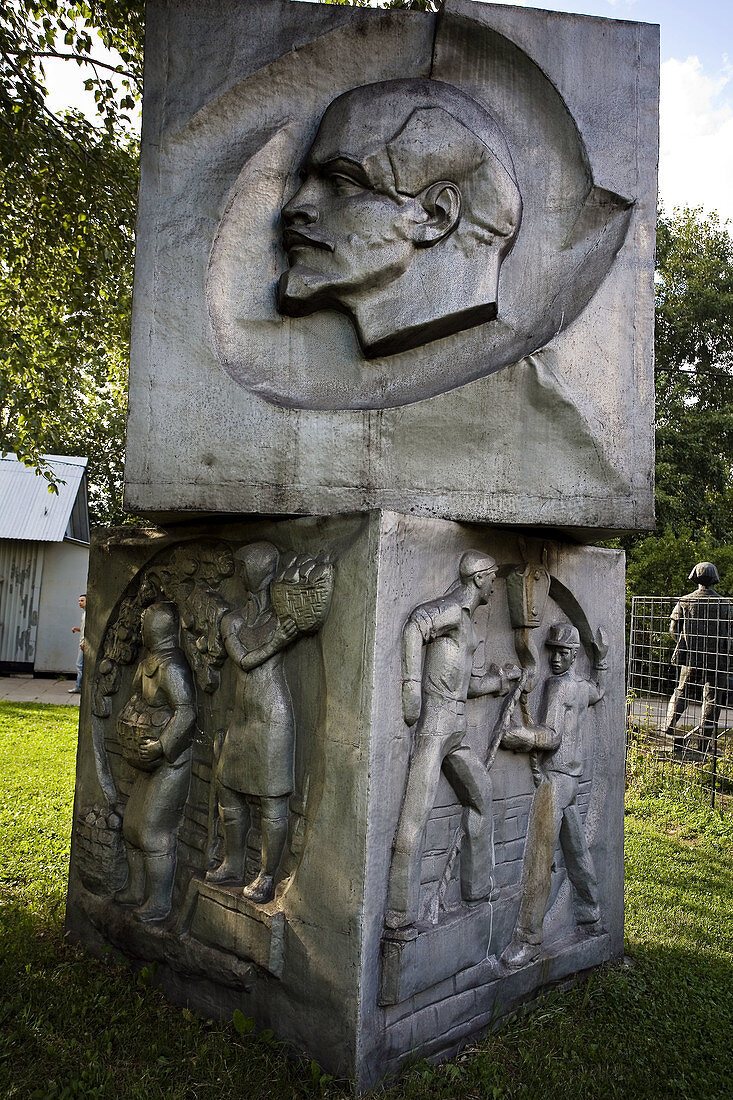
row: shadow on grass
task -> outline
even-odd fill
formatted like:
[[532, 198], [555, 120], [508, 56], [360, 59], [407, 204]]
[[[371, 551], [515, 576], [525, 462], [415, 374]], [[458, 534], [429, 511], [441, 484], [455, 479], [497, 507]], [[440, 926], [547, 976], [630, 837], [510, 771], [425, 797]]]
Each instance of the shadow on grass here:
[[[733, 827], [708, 810], [630, 795], [627, 819], [627, 935], [634, 966], [604, 967], [576, 989], [547, 995], [530, 1015], [516, 1018], [456, 1060], [441, 1067], [415, 1064], [383, 1096], [385, 1100], [650, 1100], [730, 1100], [730, 1035], [733, 1028], [733, 929], [730, 921], [733, 875], [729, 856]], [[68, 1098], [198, 1100], [245, 1097], [249, 1100], [298, 1100], [318, 1096], [347, 1097], [348, 1089], [322, 1073], [316, 1064], [289, 1060], [284, 1046], [243, 1027], [241, 1034], [228, 1024], [203, 1020], [171, 1006], [133, 970], [113, 959], [97, 960], [66, 944], [63, 937], [63, 869], [68, 847], [57, 821], [71, 816], [73, 732], [67, 722], [39, 720], [35, 703], [0, 709], [15, 714], [4, 761], [6, 799], [0, 847], [6, 878], [0, 881], [0, 1095], [6, 1100], [64, 1100]], [[15, 788], [7, 779], [13, 768]]]
[[[64, 942], [60, 919], [30, 913], [21, 903], [3, 906], [0, 936], [0, 1092], [4, 1097], [55, 1100], [63, 1097], [136, 1098], [232, 1097], [269, 1098], [347, 1097], [348, 1089], [323, 1076], [317, 1067], [289, 1059], [284, 1046], [264, 1037], [237, 1035], [230, 1025], [203, 1020], [171, 1006], [137, 974], [112, 958], [95, 961]], [[729, 1038], [733, 1024], [733, 960], [713, 957], [702, 943], [698, 948], [649, 944], [634, 950], [633, 966], [607, 966], [569, 992], [548, 994], [531, 1015], [515, 1018], [455, 1061], [439, 1067], [416, 1064], [383, 1094], [385, 1100], [482, 1100], [486, 1098], [625, 1100], [664, 1100], [675, 1096], [713, 1100], [728, 1098]]]
[[476, 1100], [480, 1097], [525, 1100], [629, 1100], [670, 1100], [673, 1096], [691, 1100], [730, 1100], [729, 1028], [733, 1025], [733, 963], [729, 960], [712, 961], [693, 951], [661, 948], [653, 952], [641, 952], [631, 964], [604, 967], [570, 992], [549, 994], [530, 1015], [513, 1019], [453, 1063], [442, 1067], [414, 1066], [389, 1097], [417, 1100], [424, 1097], [446, 1100]]
[[68, 1097], [172, 1099], [193, 1097], [304, 1098], [322, 1095], [323, 1082], [329, 1081], [315, 1064], [294, 1061], [268, 1033], [238, 1035], [230, 1024], [204, 1020], [169, 1004], [150, 982], [110, 953], [108, 959], [94, 959], [64, 940], [61, 914], [32, 913], [22, 902], [8, 901], [0, 909], [0, 1095], [7, 1100], [64, 1100]]

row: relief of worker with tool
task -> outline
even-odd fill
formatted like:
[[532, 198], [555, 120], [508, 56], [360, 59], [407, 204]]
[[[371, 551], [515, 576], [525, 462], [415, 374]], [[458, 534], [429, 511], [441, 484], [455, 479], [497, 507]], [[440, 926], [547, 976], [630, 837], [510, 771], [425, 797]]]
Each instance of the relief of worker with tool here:
[[425, 832], [442, 770], [464, 809], [464, 839], [461, 854], [461, 894], [464, 901], [474, 903], [489, 898], [492, 889], [493, 851], [492, 791], [488, 767], [466, 742], [466, 698], [506, 694], [522, 674], [518, 666], [491, 667], [482, 675], [473, 672], [474, 654], [481, 640], [474, 619], [477, 608], [490, 602], [497, 570], [496, 562], [487, 555], [470, 549], [460, 558], [458, 579], [444, 595], [414, 608], [404, 627], [402, 641], [402, 699], [405, 724], [416, 727], [406, 788], [395, 838], [389, 880], [385, 925], [389, 931], [405, 933], [417, 920]]
[[607, 645], [600, 631], [594, 644], [596, 681], [582, 679], [573, 668], [580, 644], [579, 631], [568, 622], [560, 622], [550, 627], [545, 644], [549, 651], [550, 679], [545, 682], [537, 724], [531, 723], [524, 714], [522, 724], [509, 724], [502, 736], [501, 747], [512, 751], [530, 753], [537, 761], [532, 773], [536, 787], [530, 811], [522, 869], [520, 908], [513, 936], [500, 960], [509, 969], [518, 969], [532, 962], [540, 953], [543, 936], [543, 921], [551, 889], [551, 877], [556, 846], [559, 838], [568, 875], [574, 891], [574, 908], [576, 921], [592, 930], [601, 917], [596, 874], [576, 801], [583, 770], [583, 731], [588, 710], [604, 697], [603, 673], [606, 668]]

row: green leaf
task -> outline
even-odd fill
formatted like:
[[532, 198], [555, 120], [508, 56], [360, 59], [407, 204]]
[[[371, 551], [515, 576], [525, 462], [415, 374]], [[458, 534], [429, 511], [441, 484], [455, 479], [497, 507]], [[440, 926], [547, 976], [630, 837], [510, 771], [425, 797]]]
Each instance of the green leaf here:
[[234, 1027], [238, 1034], [242, 1037], [252, 1032], [255, 1026], [255, 1022], [253, 1018], [245, 1017], [240, 1009], [235, 1009], [233, 1014], [232, 1021]]

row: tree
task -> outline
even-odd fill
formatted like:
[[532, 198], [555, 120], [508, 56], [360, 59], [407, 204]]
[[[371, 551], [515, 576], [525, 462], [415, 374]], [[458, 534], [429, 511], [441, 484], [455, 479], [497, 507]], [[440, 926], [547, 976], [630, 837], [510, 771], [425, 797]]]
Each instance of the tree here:
[[[127, 114], [139, 98], [142, 84], [143, 0], [99, 0], [95, 3], [57, 0], [11, 0], [0, 12], [0, 214], [5, 232], [0, 245], [0, 450], [15, 452], [53, 482], [53, 475], [41, 457], [45, 453], [74, 453], [88, 456], [92, 515], [97, 521], [122, 522], [121, 499], [138, 146]], [[99, 109], [94, 125], [76, 111], [54, 116], [47, 108], [44, 61], [56, 57], [83, 69]], [[437, 11], [439, 0], [386, 0], [382, 6]], [[111, 65], [94, 54], [97, 41], [119, 53], [120, 63]]]
[[322, 3], [346, 6], [373, 7], [380, 7], [390, 9], [407, 9], [431, 12], [438, 12], [442, 6], [442, 0], [318, 0]]
[[684, 209], [670, 217], [660, 214], [657, 237], [656, 325], [655, 351], [656, 361], [658, 519], [661, 527], [686, 525], [709, 531], [713, 537], [730, 539], [733, 535], [730, 492], [733, 461], [733, 240], [714, 214], [706, 218], [700, 209]]
[[[4, 229], [0, 245], [0, 446], [46, 474], [43, 453], [77, 453], [89, 458], [91, 511], [97, 521], [121, 518], [121, 487], [138, 150], [127, 112], [135, 104], [141, 84], [143, 14], [141, 3], [62, 4], [55, 0], [22, 3], [17, 1], [0, 12], [0, 219]], [[76, 111], [55, 115], [47, 109], [43, 63], [52, 56], [83, 69], [98, 106], [98, 120], [93, 124]], [[96, 39], [120, 52], [119, 66], [95, 59]]]
[[[630, 551], [628, 581], [631, 592], [660, 595], [678, 588], [683, 565], [712, 557], [728, 563], [733, 535], [733, 240], [716, 214], [704, 215], [701, 209], [684, 208], [669, 215], [659, 212], [657, 239], [655, 368], [657, 413], [656, 505], [658, 536], [632, 536], [624, 540]], [[664, 579], [664, 560], [669, 561], [668, 580]]]

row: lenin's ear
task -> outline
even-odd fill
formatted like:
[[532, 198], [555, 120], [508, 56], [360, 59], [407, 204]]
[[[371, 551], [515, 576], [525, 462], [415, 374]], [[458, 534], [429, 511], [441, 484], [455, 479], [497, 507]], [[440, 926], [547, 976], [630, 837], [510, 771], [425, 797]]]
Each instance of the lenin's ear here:
[[459, 189], [453, 182], [441, 181], [429, 186], [417, 199], [427, 214], [427, 220], [416, 224], [413, 233], [413, 239], [417, 247], [428, 247], [437, 243], [451, 233], [459, 222], [461, 211], [461, 194]]

